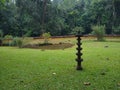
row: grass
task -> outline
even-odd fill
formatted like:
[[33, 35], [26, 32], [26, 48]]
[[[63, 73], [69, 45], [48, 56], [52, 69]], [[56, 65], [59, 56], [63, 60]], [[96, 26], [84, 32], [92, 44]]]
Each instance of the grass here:
[[[76, 46], [63, 50], [45, 50], [43, 51], [39, 49], [20, 49], [16, 47], [0, 47], [0, 90], [120, 90], [120, 42], [111, 41], [103, 42], [98, 42], [90, 40], [89, 41], [85, 40], [83, 40], [83, 44], [82, 46], [83, 48], [82, 53], [83, 51], [83, 55], [82, 57], [84, 61], [82, 62], [83, 70], [84, 71], [77, 71], [75, 70], [76, 66], [76, 60], [75, 62], [76, 54], [75, 56], [76, 50]], [[84, 85], [84, 83], [90, 82], [90, 85]], [[76, 42], [75, 39], [71, 39], [74, 40], [71, 42]], [[107, 46], [109, 47], [104, 47]]]

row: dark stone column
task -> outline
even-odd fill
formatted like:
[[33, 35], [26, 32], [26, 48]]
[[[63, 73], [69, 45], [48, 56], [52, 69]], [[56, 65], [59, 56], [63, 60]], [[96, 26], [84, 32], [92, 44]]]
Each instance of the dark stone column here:
[[81, 44], [82, 46], [81, 40], [80, 36], [81, 37], [83, 36], [79, 34], [75, 36], [77, 37], [77, 39], [78, 43], [77, 41], [77, 46], [79, 46], [75, 49], [77, 49], [77, 54], [76, 52], [77, 57], [76, 62], [77, 60], [77, 65], [76, 70], [82, 70], [83, 69], [81, 65], [81, 62], [84, 60], [80, 57], [82, 56], [81, 49], [82, 51]]

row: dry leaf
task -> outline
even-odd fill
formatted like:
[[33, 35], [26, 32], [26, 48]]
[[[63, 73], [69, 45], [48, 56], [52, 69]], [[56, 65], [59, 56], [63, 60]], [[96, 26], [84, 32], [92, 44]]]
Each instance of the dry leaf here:
[[91, 83], [89, 82], [84, 82], [84, 85], [89, 86], [87, 85], [91, 85]]

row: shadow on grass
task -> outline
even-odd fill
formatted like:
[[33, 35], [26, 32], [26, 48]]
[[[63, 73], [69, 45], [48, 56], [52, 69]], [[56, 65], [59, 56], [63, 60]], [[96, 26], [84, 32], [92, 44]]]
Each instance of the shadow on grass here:
[[113, 42], [120, 43], [120, 40], [100, 40], [102, 41], [94, 40], [90, 40], [85, 42]]

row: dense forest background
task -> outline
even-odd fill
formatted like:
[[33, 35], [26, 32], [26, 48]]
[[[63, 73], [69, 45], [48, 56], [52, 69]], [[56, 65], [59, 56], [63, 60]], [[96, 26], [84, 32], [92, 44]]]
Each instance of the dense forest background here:
[[39, 36], [44, 33], [46, 32], [50, 32], [52, 36], [67, 35], [75, 34], [77, 32], [77, 28], [81, 28], [84, 35], [85, 34], [91, 34], [92, 31], [91, 26], [94, 25], [104, 25], [106, 30], [106, 34], [120, 34], [120, 0], [0, 0], [0, 30], [5, 34], [3, 35], [22, 36]]

